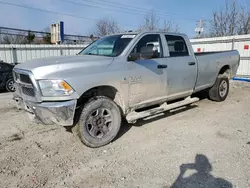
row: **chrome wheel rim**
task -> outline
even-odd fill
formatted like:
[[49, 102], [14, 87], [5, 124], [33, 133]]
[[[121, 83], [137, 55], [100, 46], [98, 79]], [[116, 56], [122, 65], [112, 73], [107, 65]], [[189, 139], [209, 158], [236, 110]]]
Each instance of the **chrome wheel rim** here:
[[86, 122], [86, 127], [89, 133], [92, 137], [97, 138], [99, 139], [104, 137], [110, 132], [112, 124], [112, 115], [111, 111], [106, 108], [98, 108], [88, 115]]
[[15, 89], [14, 82], [13, 80], [11, 81], [9, 81], [8, 84], [8, 88], [12, 91], [16, 90]]
[[222, 98], [225, 97], [226, 94], [228, 89], [228, 85], [226, 81], [224, 79], [220, 84], [219, 89], [219, 93]]

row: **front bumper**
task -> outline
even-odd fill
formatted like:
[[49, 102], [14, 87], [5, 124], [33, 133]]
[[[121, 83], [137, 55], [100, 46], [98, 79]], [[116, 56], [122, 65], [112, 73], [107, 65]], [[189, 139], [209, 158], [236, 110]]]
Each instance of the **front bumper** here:
[[37, 122], [40, 122], [47, 125], [55, 124], [63, 126], [69, 126], [73, 125], [74, 117], [76, 106], [77, 101], [75, 100], [56, 102], [47, 102], [37, 103], [28, 101], [24, 101], [23, 99], [18, 96], [14, 96], [14, 100], [18, 109], [21, 109], [26, 111], [29, 116], [33, 120]]

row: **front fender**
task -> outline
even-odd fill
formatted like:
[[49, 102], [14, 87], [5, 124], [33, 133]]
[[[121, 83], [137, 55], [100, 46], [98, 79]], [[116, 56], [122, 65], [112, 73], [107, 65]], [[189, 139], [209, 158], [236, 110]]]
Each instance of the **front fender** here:
[[[91, 95], [93, 91], [97, 91], [98, 93], [96, 94], [99, 94], [100, 93], [108, 96], [109, 94], [114, 93], [114, 95], [115, 96], [111, 97], [122, 110], [125, 115], [127, 111], [127, 98], [128, 96], [126, 94], [127, 89], [125, 88], [119, 87], [116, 85], [98, 84], [94, 84], [96, 85], [91, 85], [91, 87], [84, 87], [84, 92], [81, 93], [81, 95], [79, 94], [81, 96], [79, 99], [86, 97], [91, 97]], [[112, 89], [112, 93], [110, 90], [108, 89]]]

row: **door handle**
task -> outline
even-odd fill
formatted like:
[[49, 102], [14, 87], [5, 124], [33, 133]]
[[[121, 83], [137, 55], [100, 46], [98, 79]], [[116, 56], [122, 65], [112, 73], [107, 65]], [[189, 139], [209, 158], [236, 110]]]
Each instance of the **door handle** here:
[[157, 65], [157, 68], [161, 69], [166, 68], [167, 68], [167, 65]]
[[195, 65], [195, 62], [189, 62], [188, 65], [193, 66], [191, 65]]

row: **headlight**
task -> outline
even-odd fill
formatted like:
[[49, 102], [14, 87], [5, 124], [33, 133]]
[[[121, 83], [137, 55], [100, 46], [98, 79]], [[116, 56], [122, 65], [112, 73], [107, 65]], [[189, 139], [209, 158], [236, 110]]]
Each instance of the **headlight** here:
[[38, 82], [43, 96], [51, 97], [56, 96], [67, 96], [71, 95], [74, 91], [68, 83], [63, 80], [39, 80]]

